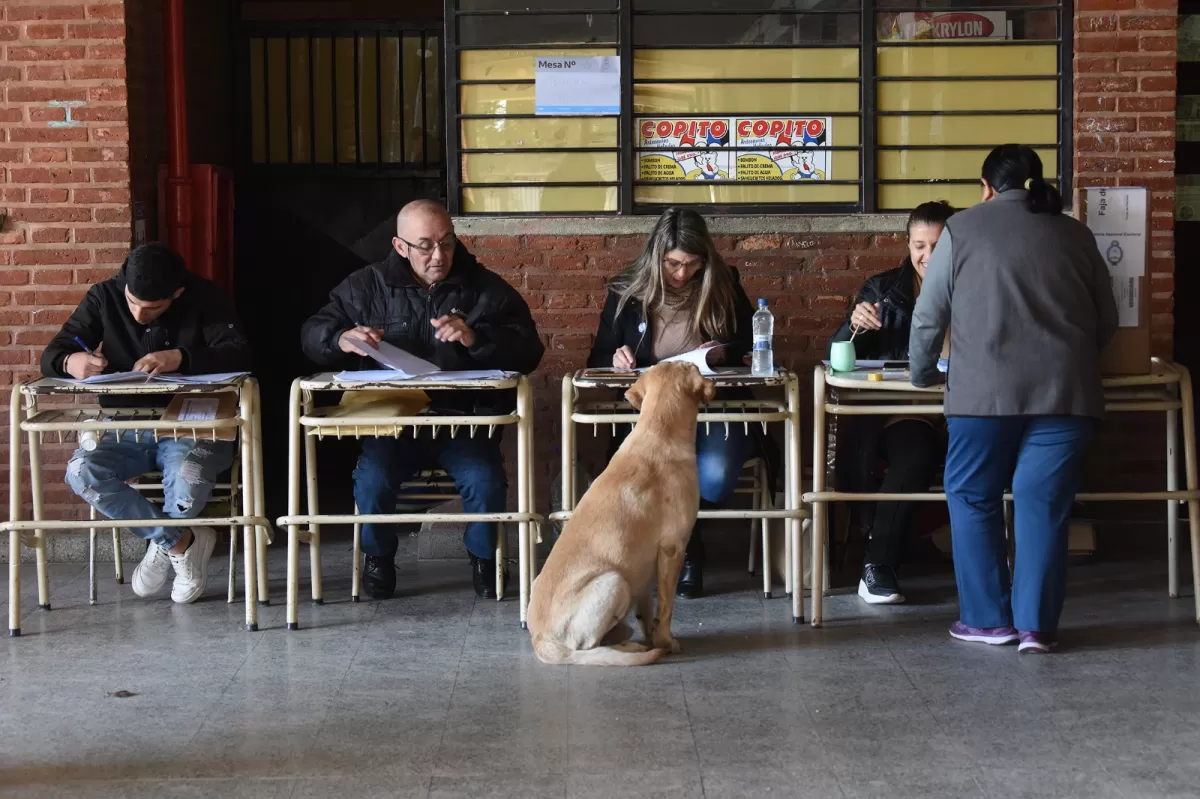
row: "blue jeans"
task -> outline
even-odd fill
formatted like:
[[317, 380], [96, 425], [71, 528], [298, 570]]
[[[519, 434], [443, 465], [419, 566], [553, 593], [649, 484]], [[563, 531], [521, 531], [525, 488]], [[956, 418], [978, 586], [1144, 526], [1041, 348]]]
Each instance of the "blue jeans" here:
[[[506, 510], [508, 482], [498, 438], [489, 438], [481, 429], [473, 439], [467, 430], [459, 430], [453, 438], [443, 432], [435, 439], [424, 429], [418, 437], [380, 438], [363, 438], [360, 458], [353, 474], [355, 498], [360, 514], [386, 514], [395, 512], [401, 485], [422, 470], [440, 467], [453, 479], [462, 499], [463, 511], [469, 513], [500, 513]], [[372, 556], [394, 556], [397, 548], [398, 524], [368, 524], [362, 528], [362, 551]], [[497, 523], [473, 522], [466, 526], [464, 540], [467, 550], [478, 559], [494, 559], [497, 539]]]
[[750, 458], [754, 445], [753, 439], [741, 424], [729, 424], [727, 437], [724, 423], [700, 424], [697, 428], [696, 447], [700, 497], [702, 501], [716, 504], [728, 500], [733, 494], [746, 461]]
[[[1082, 453], [1096, 422], [1088, 418], [1038, 416], [1030, 417], [953, 417], [948, 420], [950, 437], [945, 473], [945, 484], [951, 521], [953, 553], [962, 623], [979, 628], [1013, 626], [1022, 631], [1056, 634], [1065, 596], [1069, 518], [1078, 484]], [[1010, 587], [1002, 503], [1004, 490], [1011, 484], [1014, 497], [1015, 561]]]
[[[77, 448], [67, 466], [66, 481], [73, 491], [109, 519], [194, 518], [200, 514], [210, 497], [218, 475], [232, 465], [235, 452], [235, 442], [164, 438], [155, 441], [152, 433], [142, 432], [137, 441], [131, 432], [123, 432], [119, 443], [114, 433], [108, 432], [91, 452]], [[162, 471], [164, 503], [160, 508], [124, 481], [155, 470]], [[133, 533], [169, 550], [183, 536], [186, 527], [130, 527]]]

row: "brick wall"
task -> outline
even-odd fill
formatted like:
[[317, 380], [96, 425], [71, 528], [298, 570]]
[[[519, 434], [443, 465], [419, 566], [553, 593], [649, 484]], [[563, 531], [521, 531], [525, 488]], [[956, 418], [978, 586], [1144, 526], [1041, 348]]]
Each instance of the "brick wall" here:
[[[130, 234], [128, 147], [123, 4], [117, 0], [95, 0], [84, 4], [10, 0], [0, 6], [0, 213], [9, 214], [0, 236], [0, 388], [36, 375], [40, 350], [82, 298], [91, 283], [114, 274], [127, 253]], [[47, 445], [47, 469], [60, 473], [64, 459], [61, 444]], [[47, 501], [55, 504], [69, 501], [60, 478], [47, 484]], [[0, 474], [7, 488], [7, 458]], [[7, 448], [7, 413], [2, 438]]]

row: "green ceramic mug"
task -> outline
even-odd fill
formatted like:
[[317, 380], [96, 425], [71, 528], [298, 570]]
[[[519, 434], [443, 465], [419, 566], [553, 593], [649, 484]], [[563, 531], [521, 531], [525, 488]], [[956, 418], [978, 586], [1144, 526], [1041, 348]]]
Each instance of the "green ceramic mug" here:
[[839, 372], [852, 372], [855, 368], [856, 356], [855, 347], [852, 341], [842, 341], [831, 344], [830, 363], [833, 370]]

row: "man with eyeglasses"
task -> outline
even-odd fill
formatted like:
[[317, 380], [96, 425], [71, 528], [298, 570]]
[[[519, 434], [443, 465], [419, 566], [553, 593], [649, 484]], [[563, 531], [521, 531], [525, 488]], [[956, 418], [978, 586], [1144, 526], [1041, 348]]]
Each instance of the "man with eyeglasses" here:
[[[397, 217], [397, 232], [387, 259], [355, 271], [330, 293], [330, 302], [303, 325], [302, 344], [305, 354], [320, 366], [339, 369], [378, 369], [367, 356], [369, 344], [384, 340], [447, 371], [493, 369], [531, 374], [545, 353], [526, 301], [512, 286], [482, 265], [456, 240], [452, 220], [444, 207], [435, 201], [419, 200], [406, 204]], [[462, 498], [464, 512], [493, 513], [506, 510], [507, 479], [498, 436], [472, 435], [465, 429], [435, 437], [424, 427], [418, 436], [363, 438], [361, 456], [353, 474], [355, 499], [361, 514], [395, 513], [400, 486], [423, 469], [442, 468], [451, 476]], [[389, 599], [395, 591], [398, 524], [363, 524], [362, 547], [365, 555], [364, 586], [373, 599]], [[475, 593], [479, 598], [495, 598], [497, 524], [478, 522], [467, 525], [463, 540], [470, 556]], [[516, 404], [514, 391], [434, 391], [432, 412], [498, 414], [510, 412]]]

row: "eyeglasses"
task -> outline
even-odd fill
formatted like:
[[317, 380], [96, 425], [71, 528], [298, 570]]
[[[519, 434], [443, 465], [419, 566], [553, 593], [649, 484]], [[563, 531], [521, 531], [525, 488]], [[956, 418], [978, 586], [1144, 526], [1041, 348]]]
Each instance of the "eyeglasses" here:
[[439, 242], [423, 244], [415, 244], [397, 236], [397, 238], [411, 248], [422, 254], [427, 256], [432, 254], [435, 249], [441, 250], [442, 252], [451, 253], [454, 249], [457, 242], [456, 235], [452, 234]]
[[665, 258], [663, 262], [664, 269], [674, 272], [699, 267], [702, 265], [703, 261], [700, 259], [685, 261], [679, 261], [669, 258]]

